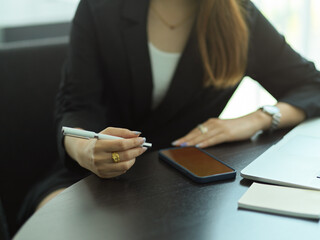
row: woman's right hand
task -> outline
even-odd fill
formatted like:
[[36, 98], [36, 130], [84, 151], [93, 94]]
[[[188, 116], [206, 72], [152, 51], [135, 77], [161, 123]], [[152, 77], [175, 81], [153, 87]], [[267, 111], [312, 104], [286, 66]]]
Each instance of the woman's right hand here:
[[[110, 178], [118, 176], [124, 173], [132, 167], [135, 162], [135, 158], [144, 153], [147, 148], [141, 146], [145, 142], [145, 138], [139, 137], [140, 133], [121, 128], [108, 127], [99, 133], [116, 136], [124, 138], [119, 140], [83, 139], [66, 136], [64, 142], [67, 153], [83, 167], [89, 170], [102, 178]], [[113, 152], [119, 154], [120, 161], [115, 163], [111, 156]]]

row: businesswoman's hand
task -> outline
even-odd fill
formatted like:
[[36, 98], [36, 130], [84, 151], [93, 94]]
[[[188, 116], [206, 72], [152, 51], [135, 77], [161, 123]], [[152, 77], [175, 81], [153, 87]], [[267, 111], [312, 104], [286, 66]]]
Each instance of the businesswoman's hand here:
[[[83, 167], [89, 170], [102, 178], [110, 178], [118, 176], [124, 173], [132, 167], [135, 162], [135, 158], [145, 152], [146, 148], [141, 146], [145, 142], [145, 138], [139, 137], [139, 133], [131, 131], [127, 129], [109, 127], [99, 133], [122, 137], [125, 139], [115, 140], [105, 140], [89, 139], [91, 140], [70, 137], [66, 135], [64, 142], [67, 153]], [[119, 155], [120, 162], [115, 162], [112, 157], [113, 152]]]
[[[192, 130], [185, 136], [171, 143], [176, 146], [193, 146], [195, 145], [201, 148], [212, 146], [220, 143], [243, 140], [251, 138], [254, 134], [260, 130], [267, 130], [271, 126], [272, 118], [270, 115], [264, 113], [260, 109], [243, 117], [232, 119], [227, 119], [211, 118]], [[306, 117], [305, 113], [300, 109], [284, 102], [278, 102], [277, 106], [280, 110], [282, 116], [280, 121], [279, 128], [289, 127], [294, 126], [303, 121]]]
[[243, 117], [244, 118], [228, 119], [211, 118], [197, 127], [192, 130], [185, 136], [173, 142], [173, 145], [178, 146], [192, 146], [196, 145], [198, 147], [203, 148], [226, 142], [236, 141], [241, 140], [247, 139], [254, 135], [259, 129], [254, 123], [254, 119], [250, 120]]

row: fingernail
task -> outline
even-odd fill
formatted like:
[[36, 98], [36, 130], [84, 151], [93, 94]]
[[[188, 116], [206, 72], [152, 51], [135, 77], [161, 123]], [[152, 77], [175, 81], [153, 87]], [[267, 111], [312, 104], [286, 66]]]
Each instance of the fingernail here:
[[136, 135], [140, 135], [142, 133], [139, 131], [134, 131], [132, 132]]
[[188, 145], [188, 144], [189, 143], [185, 142], [179, 145], [182, 147], [184, 147]]
[[195, 145], [196, 147], [201, 148], [202, 146], [202, 144], [199, 144]]
[[142, 147], [144, 153], [148, 148], [146, 147]]
[[144, 137], [139, 137], [138, 139], [139, 141], [138, 142], [141, 146], [146, 142], [146, 138]]
[[177, 140], [171, 143], [171, 144], [175, 146], [177, 145], [178, 141]]

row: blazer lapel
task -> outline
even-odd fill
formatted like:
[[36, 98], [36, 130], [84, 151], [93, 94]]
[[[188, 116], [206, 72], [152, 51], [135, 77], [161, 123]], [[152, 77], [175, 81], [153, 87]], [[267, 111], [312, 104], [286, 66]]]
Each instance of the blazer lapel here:
[[203, 89], [203, 67], [198, 48], [197, 41], [195, 33], [195, 29], [193, 29], [188, 40], [185, 48], [182, 54], [178, 64], [171, 83], [167, 93], [164, 99], [158, 107], [151, 116], [152, 117], [148, 121], [159, 124], [161, 123], [165, 123], [174, 117], [175, 114], [179, 114], [180, 110], [190, 103], [197, 92], [199, 94], [199, 89]]
[[203, 88], [202, 82], [203, 74], [203, 68], [197, 45], [197, 41], [195, 33], [195, 28], [193, 28], [182, 55], [178, 64], [168, 91], [164, 99], [155, 111], [151, 111], [152, 93], [153, 87], [151, 67], [148, 45], [147, 26], [147, 16], [149, 4], [149, 0], [134, 0], [136, 1], [124, 0], [123, 16], [126, 22], [123, 31], [124, 39], [129, 61], [131, 67], [131, 71], [133, 91], [133, 101], [135, 123], [142, 125], [147, 122], [155, 124], [148, 125], [152, 128], [152, 125], [164, 124], [169, 120], [191, 101], [195, 93], [199, 92], [199, 88]]
[[134, 116], [135, 123], [139, 123], [150, 113], [152, 97], [152, 75], [148, 47], [147, 26], [146, 26], [149, 1], [147, 0], [137, 0], [133, 1], [125, 0], [122, 15], [124, 18], [124, 24], [123, 32], [124, 40], [128, 56], [132, 79], [132, 83]]

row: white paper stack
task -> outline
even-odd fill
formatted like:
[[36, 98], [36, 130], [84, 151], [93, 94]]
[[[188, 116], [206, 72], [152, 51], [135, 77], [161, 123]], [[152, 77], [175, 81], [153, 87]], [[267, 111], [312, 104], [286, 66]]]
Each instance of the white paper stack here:
[[320, 219], [320, 191], [316, 190], [312, 190], [279, 186], [273, 185], [263, 184], [257, 183], [253, 183], [251, 186], [238, 202], [238, 207], [241, 208], [265, 212], [298, 217], [316, 219]]

